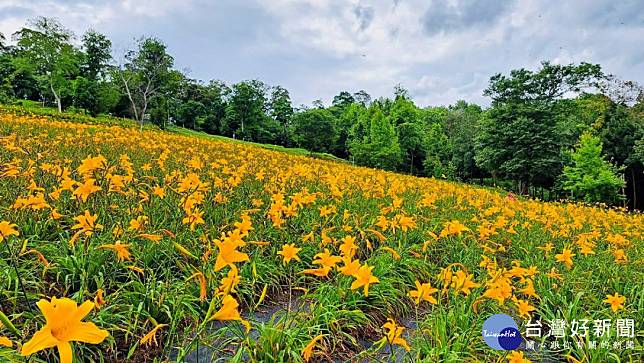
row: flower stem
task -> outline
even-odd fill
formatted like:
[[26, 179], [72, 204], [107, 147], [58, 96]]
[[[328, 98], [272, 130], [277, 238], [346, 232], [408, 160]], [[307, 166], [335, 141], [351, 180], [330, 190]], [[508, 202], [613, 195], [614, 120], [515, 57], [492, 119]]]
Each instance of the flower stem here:
[[19, 285], [26, 303], [30, 311], [33, 313], [33, 309], [32, 308], [29, 300], [27, 297], [26, 292], [24, 288], [24, 284], [23, 284], [21, 275], [18, 269], [14, 254], [13, 253], [9, 247], [9, 241], [5, 239], [5, 244], [7, 251], [9, 254], [12, 264], [16, 273]]

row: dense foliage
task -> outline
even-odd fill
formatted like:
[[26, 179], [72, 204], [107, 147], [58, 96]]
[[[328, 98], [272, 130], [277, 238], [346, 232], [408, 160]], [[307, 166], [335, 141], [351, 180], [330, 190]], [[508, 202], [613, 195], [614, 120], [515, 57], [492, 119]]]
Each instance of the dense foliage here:
[[644, 209], [644, 165], [641, 154], [644, 135], [644, 94], [637, 84], [604, 74], [600, 66], [588, 63], [561, 65], [544, 62], [538, 70], [514, 69], [507, 75], [493, 74], [484, 93], [492, 102], [487, 108], [463, 101], [448, 106], [418, 107], [403, 87], [396, 86], [393, 98], [372, 99], [365, 91], [337, 93], [329, 107], [317, 100], [310, 106], [293, 107], [289, 91], [280, 86], [270, 86], [258, 80], [247, 80], [228, 85], [220, 81], [205, 82], [189, 78], [175, 67], [173, 59], [160, 39], [145, 37], [116, 61], [112, 56], [111, 41], [101, 34], [89, 29], [76, 44], [75, 35], [53, 19], [37, 18], [13, 34], [11, 45], [4, 37], [0, 46], [0, 101], [8, 103], [24, 100], [38, 101], [58, 109], [131, 118], [141, 123], [150, 122], [164, 128], [174, 125], [243, 140], [307, 149], [313, 152], [326, 152], [361, 165], [425, 176], [497, 185], [550, 200], [568, 197], [570, 193], [564, 186], [564, 169], [573, 165], [569, 153], [586, 131], [599, 138], [603, 146], [602, 157], [616, 165], [625, 187], [610, 191], [622, 196], [600, 201]]

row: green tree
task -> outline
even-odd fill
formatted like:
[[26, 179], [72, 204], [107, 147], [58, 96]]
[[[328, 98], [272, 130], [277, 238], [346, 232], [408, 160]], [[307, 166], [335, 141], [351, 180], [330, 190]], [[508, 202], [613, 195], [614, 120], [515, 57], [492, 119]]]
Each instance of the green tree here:
[[93, 30], [89, 30], [82, 36], [82, 42], [83, 60], [81, 65], [81, 69], [84, 77], [90, 80], [97, 81], [101, 76], [105, 75], [111, 59], [112, 59], [111, 50], [112, 42], [104, 35]]
[[334, 96], [333, 100], [332, 101], [332, 106], [336, 107], [340, 112], [344, 111], [344, 109], [350, 105], [356, 102], [356, 99], [349, 92], [345, 91], [341, 91], [338, 95]]
[[428, 127], [425, 142], [425, 158], [423, 161], [424, 170], [426, 175], [442, 178], [452, 178], [455, 172], [451, 162], [452, 154], [452, 144], [445, 132], [441, 123], [433, 123]]
[[371, 97], [365, 90], [361, 90], [355, 93], [354, 93], [353, 97], [357, 103], [361, 104], [363, 106], [368, 107], [371, 103]]
[[423, 168], [423, 160], [425, 156], [424, 141], [424, 129], [421, 123], [418, 109], [412, 100], [409, 98], [408, 91], [397, 85], [395, 92], [395, 99], [389, 108], [389, 119], [391, 123], [396, 129], [405, 166], [404, 170], [409, 170], [410, 173], [421, 171]]
[[245, 140], [250, 140], [259, 142], [268, 141], [271, 139], [270, 131], [266, 128], [269, 118], [266, 113], [267, 109], [266, 85], [262, 81], [252, 80], [240, 82], [232, 86], [226, 109], [226, 114], [222, 128], [225, 135]]
[[282, 145], [288, 145], [288, 130], [294, 111], [292, 106], [289, 91], [280, 86], [276, 86], [272, 90], [270, 102], [270, 114], [272, 118], [280, 127], [280, 131], [277, 137], [277, 142]]
[[350, 103], [348, 104], [339, 102], [331, 108], [331, 112], [337, 113], [337, 111], [341, 110], [340, 114], [336, 116], [336, 128], [338, 132], [338, 138], [333, 151], [334, 155], [343, 158], [347, 158], [349, 155], [349, 144], [352, 130], [355, 124], [366, 114], [367, 110], [361, 103]]
[[642, 164], [644, 164], [644, 137], [639, 140], [636, 143], [634, 150], [634, 157]]
[[644, 165], [637, 159], [634, 148], [637, 141], [644, 136], [644, 117], [623, 104], [617, 104], [611, 101], [605, 111], [603, 115], [593, 126], [601, 140], [604, 153], [610, 161], [623, 169], [627, 183], [626, 193], [628, 204], [634, 208], [642, 206], [639, 195], [642, 191], [644, 183]]
[[98, 113], [100, 106], [99, 85], [96, 81], [80, 76], [72, 81], [72, 97], [73, 101], [72, 105], [76, 108], [85, 110], [90, 112], [90, 114], [95, 115]]
[[70, 42], [73, 37], [73, 33], [65, 28], [56, 20], [43, 17], [39, 17], [29, 21], [28, 27], [22, 28], [13, 35], [17, 43], [17, 53], [26, 60], [19, 63], [32, 71], [43, 85], [43, 93], [51, 92], [59, 112], [62, 112], [62, 101], [64, 92], [71, 93], [71, 82], [78, 73], [79, 65], [79, 53]]
[[192, 129], [197, 130], [201, 129], [201, 122], [203, 118], [207, 113], [207, 109], [201, 102], [194, 100], [189, 100], [181, 105], [178, 112], [179, 116], [183, 123], [189, 125]]
[[618, 191], [625, 185], [623, 178], [619, 175], [619, 169], [608, 162], [602, 157], [602, 144], [599, 138], [588, 133], [583, 133], [580, 138], [579, 143], [571, 156], [572, 161], [572, 165], [564, 167], [563, 176], [563, 183], [564, 189], [570, 191], [574, 199], [582, 200], [588, 202], [604, 202], [610, 204], [614, 204], [622, 198]]
[[311, 109], [296, 113], [292, 118], [292, 124], [290, 130], [291, 138], [296, 146], [312, 151], [319, 152], [330, 152], [337, 139], [338, 135], [335, 125], [335, 119], [333, 115], [329, 110], [323, 109]]
[[449, 107], [447, 116], [445, 122], [445, 132], [449, 140], [451, 140], [451, 162], [456, 177], [462, 180], [466, 180], [483, 176], [483, 171], [478, 168], [475, 161], [475, 140], [479, 127], [480, 120], [483, 118], [483, 112], [480, 106], [460, 100], [454, 105]]
[[420, 172], [423, 170], [423, 164], [426, 154], [426, 133], [422, 126], [419, 122], [407, 122], [400, 124], [397, 128], [397, 133], [401, 150], [403, 157], [402, 161], [405, 165], [405, 170], [412, 174]]
[[560, 150], [563, 146], [558, 133], [558, 116], [557, 101], [569, 94], [576, 93], [587, 87], [597, 85], [602, 76], [600, 66], [584, 63], [577, 65], [554, 65], [548, 62], [543, 62], [541, 68], [535, 72], [523, 69], [511, 71], [509, 77], [500, 74], [492, 75], [489, 86], [483, 93], [492, 98], [492, 107], [481, 125], [481, 131], [477, 138], [477, 165], [496, 176], [517, 181], [520, 194], [527, 194], [531, 185], [551, 187], [560, 171], [562, 162]]
[[211, 81], [204, 87], [203, 99], [202, 103], [205, 105], [207, 112], [202, 121], [200, 121], [205, 132], [213, 134], [217, 134], [221, 132], [222, 123], [225, 117], [226, 103], [226, 96], [230, 90], [223, 81]]
[[120, 66], [117, 71], [117, 75], [120, 80], [128, 99], [130, 103], [131, 110], [135, 120], [139, 121], [142, 127], [148, 111], [149, 107], [173, 76], [171, 70], [174, 62], [173, 57], [168, 54], [166, 50], [166, 46], [161, 40], [154, 38], [140, 38], [136, 49], [128, 51], [125, 56], [126, 63]]
[[358, 164], [390, 170], [396, 170], [402, 162], [401, 151], [397, 135], [394, 127], [382, 111], [378, 104], [372, 104], [365, 116], [368, 116], [368, 129], [365, 118], [361, 118], [352, 130], [353, 139], [350, 143], [350, 152], [354, 159]]

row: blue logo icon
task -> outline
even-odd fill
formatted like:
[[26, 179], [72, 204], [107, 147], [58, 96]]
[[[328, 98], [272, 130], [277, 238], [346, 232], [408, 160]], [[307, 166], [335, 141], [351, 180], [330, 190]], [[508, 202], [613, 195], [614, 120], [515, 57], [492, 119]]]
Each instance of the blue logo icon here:
[[522, 339], [516, 323], [509, 315], [503, 314], [496, 314], [489, 317], [483, 324], [482, 336], [488, 346], [497, 350], [513, 350], [519, 347], [522, 341]]

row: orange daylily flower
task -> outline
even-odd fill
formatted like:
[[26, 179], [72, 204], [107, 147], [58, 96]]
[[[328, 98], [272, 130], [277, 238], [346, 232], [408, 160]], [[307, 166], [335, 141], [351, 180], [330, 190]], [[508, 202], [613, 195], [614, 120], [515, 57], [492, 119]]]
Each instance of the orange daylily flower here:
[[46, 325], [33, 335], [32, 339], [23, 345], [21, 355], [26, 356], [48, 348], [57, 347], [60, 357], [61, 363], [72, 363], [72, 349], [70, 342], [82, 342], [92, 344], [99, 344], [110, 334], [105, 330], [99, 329], [94, 323], [81, 321], [94, 307], [94, 303], [90, 301], [86, 301], [78, 307], [76, 302], [67, 298], [60, 298], [52, 297], [50, 302], [41, 298], [37, 305], [46, 319]]

